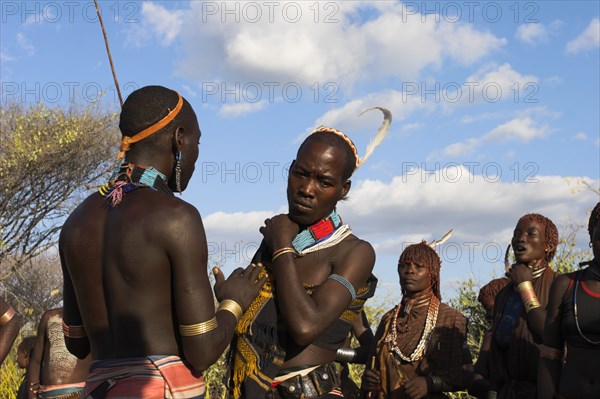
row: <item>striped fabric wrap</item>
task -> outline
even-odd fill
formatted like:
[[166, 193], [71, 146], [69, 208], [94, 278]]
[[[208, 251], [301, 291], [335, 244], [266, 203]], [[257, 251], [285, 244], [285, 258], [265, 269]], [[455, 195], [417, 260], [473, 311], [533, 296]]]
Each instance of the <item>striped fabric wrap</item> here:
[[86, 384], [83, 398], [89, 399], [112, 398], [176, 399], [204, 399], [206, 391], [205, 381], [201, 373], [193, 371], [190, 367], [183, 363], [180, 357], [174, 356], [147, 356], [149, 357], [118, 359], [96, 361], [92, 363], [91, 371]]
[[40, 392], [38, 397], [42, 399], [75, 399], [79, 398], [84, 388], [85, 382], [77, 383], [55, 385], [44, 385], [40, 387]]

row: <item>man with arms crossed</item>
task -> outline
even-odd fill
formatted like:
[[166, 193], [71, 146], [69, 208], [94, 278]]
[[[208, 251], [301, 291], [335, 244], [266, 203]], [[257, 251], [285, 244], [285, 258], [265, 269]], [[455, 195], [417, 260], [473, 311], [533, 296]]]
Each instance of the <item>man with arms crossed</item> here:
[[[371, 245], [353, 235], [348, 225], [343, 223], [336, 211], [338, 201], [345, 198], [351, 187], [350, 177], [360, 163], [356, 148], [349, 138], [335, 129], [319, 127], [302, 143], [289, 172], [287, 194], [289, 213], [268, 218], [260, 229], [264, 239], [255, 259], [266, 264], [271, 278], [238, 324], [233, 356], [232, 397], [249, 399], [272, 398], [343, 398], [340, 388], [340, 379], [334, 364], [337, 349], [341, 348], [350, 329], [352, 320], [358, 317], [367, 298], [373, 295], [376, 280], [371, 274], [376, 256]], [[391, 120], [390, 111], [382, 110], [387, 117], [380, 131], [384, 136]]]

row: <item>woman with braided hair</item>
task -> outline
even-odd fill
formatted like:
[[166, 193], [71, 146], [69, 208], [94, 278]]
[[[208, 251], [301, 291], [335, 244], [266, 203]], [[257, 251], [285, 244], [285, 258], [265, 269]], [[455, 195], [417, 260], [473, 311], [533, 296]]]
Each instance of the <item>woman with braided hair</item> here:
[[508, 268], [506, 275], [510, 280], [507, 286], [500, 291], [495, 300], [489, 350], [482, 345], [479, 356], [487, 356], [488, 366], [487, 392], [478, 392], [478, 398], [536, 398], [537, 365], [540, 352], [538, 347], [541, 343], [550, 287], [556, 275], [549, 265], [555, 254], [558, 241], [558, 230], [551, 220], [539, 214], [527, 214], [519, 219], [514, 231], [511, 243], [515, 257], [515, 263]]
[[600, 201], [592, 211], [587, 225], [594, 257], [586, 269], [558, 276], [550, 288], [549, 300], [538, 372], [538, 399], [566, 398], [595, 399], [600, 397]]
[[440, 273], [441, 261], [437, 253], [425, 241], [407, 247], [401, 254], [398, 266], [398, 271], [403, 299], [400, 304], [386, 313], [379, 324], [367, 363], [371, 368], [367, 368], [363, 374], [362, 398], [399, 399], [441, 398], [446, 397], [443, 392], [458, 391], [466, 385], [471, 376], [472, 360], [466, 344], [467, 328], [466, 318], [458, 311], [441, 302], [440, 287]]

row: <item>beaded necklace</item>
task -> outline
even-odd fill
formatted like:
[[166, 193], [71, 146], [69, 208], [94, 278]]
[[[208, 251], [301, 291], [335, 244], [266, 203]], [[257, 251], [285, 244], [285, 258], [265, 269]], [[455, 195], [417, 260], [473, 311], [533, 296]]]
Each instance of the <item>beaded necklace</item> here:
[[292, 245], [298, 254], [300, 254], [307, 249], [325, 240], [334, 234], [339, 227], [342, 226], [342, 220], [335, 210], [326, 218], [321, 220], [298, 233], [292, 242]]
[[130, 163], [124, 163], [117, 167], [109, 181], [99, 188], [98, 192], [105, 198], [110, 201], [110, 205], [114, 207], [121, 203], [124, 194], [142, 188], [148, 188], [173, 195], [173, 193], [168, 187], [166, 183], [167, 177], [153, 167], [144, 168]]
[[[429, 305], [423, 333], [417, 345], [410, 356], [403, 354], [397, 344], [397, 338], [398, 332], [397, 319], [402, 307], [402, 303], [398, 304], [394, 312], [394, 315], [392, 321], [392, 330], [384, 342], [390, 342], [391, 345], [390, 350], [392, 359], [397, 366], [400, 366], [400, 363], [396, 357], [396, 356], [406, 362], [412, 362], [419, 361], [424, 355], [427, 346], [429, 342], [434, 328], [437, 322], [438, 313], [440, 302], [438, 298], [432, 294], [429, 300]], [[414, 307], [420, 307], [421, 301], [414, 305]]]

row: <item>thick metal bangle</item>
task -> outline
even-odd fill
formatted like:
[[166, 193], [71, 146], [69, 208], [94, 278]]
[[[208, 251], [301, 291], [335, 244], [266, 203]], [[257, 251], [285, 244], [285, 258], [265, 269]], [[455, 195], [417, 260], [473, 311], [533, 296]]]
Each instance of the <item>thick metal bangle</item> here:
[[337, 350], [335, 361], [341, 362], [354, 363], [355, 358], [357, 353], [356, 354], [356, 349], [352, 348], [341, 348]]
[[517, 285], [517, 289], [521, 294], [523, 291], [532, 290], [533, 290], [533, 286], [531, 281], [524, 281]]
[[200, 323], [189, 325], [179, 325], [179, 329], [180, 335], [186, 337], [200, 335], [210, 332], [218, 327], [217, 321], [215, 317], [207, 321]]
[[525, 307], [526, 312], [528, 313], [532, 310], [537, 308], [541, 306], [537, 298], [531, 281], [523, 281], [517, 286], [517, 290], [520, 294]]
[[242, 317], [243, 313], [242, 307], [236, 302], [230, 299], [226, 299], [219, 303], [219, 305], [217, 311], [219, 311], [223, 310], [231, 312], [238, 322], [241, 317]]
[[9, 307], [6, 311], [1, 317], [0, 315], [0, 326], [7, 324], [14, 316], [16, 313], [12, 307], [10, 305]]

